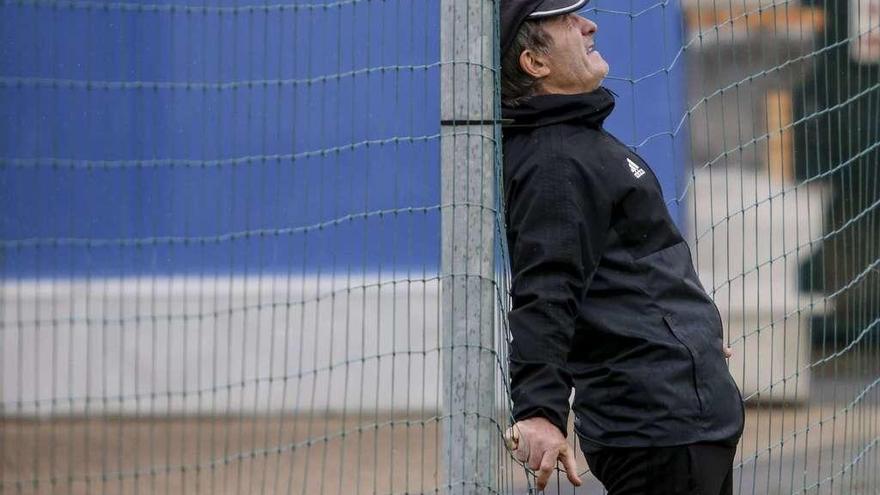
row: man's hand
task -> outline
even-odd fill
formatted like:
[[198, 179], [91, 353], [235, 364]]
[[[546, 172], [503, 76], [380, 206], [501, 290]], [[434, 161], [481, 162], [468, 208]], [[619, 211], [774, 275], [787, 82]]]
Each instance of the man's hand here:
[[515, 423], [505, 434], [505, 441], [515, 458], [536, 472], [536, 481], [538, 490], [543, 490], [558, 462], [562, 462], [569, 481], [576, 486], [580, 486], [582, 482], [577, 473], [577, 463], [571, 447], [557, 427], [543, 417], [534, 417]]

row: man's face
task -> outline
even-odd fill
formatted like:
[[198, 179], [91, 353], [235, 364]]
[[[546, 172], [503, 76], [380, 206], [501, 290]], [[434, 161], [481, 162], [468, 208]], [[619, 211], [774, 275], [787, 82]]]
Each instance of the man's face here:
[[599, 87], [609, 71], [609, 66], [595, 47], [595, 36], [598, 28], [595, 23], [577, 14], [567, 14], [550, 20], [543, 26], [553, 41], [549, 54], [544, 56], [544, 62], [549, 69], [547, 75], [541, 79], [541, 92], [549, 94], [575, 94], [593, 91]]

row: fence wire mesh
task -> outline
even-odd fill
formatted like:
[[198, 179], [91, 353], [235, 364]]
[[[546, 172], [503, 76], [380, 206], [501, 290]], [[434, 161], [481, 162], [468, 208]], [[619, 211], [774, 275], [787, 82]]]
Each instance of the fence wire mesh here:
[[[0, 0], [0, 461], [0, 493], [533, 493], [535, 479], [503, 447], [502, 434], [511, 423], [507, 362], [508, 273], [499, 178], [502, 165], [497, 59], [497, 1], [294, 0], [278, 3], [170, 1]], [[880, 494], [880, 336], [880, 0], [595, 0], [581, 13], [599, 23], [599, 47], [612, 68], [606, 84], [620, 96], [607, 127], [649, 162], [663, 185], [668, 207], [688, 238], [699, 275], [720, 309], [733, 355], [729, 365], [746, 401], [746, 427], [735, 462], [734, 494]], [[547, 493], [603, 493], [580, 456], [586, 486], [574, 489], [561, 473], [552, 479]]]
[[248, 2], [244, 1], [101, 2], [48, 0], [0, 3], [2, 148], [2, 288], [0, 493], [412, 493], [433, 491], [438, 485], [440, 312], [439, 9], [435, 3], [398, 0]]

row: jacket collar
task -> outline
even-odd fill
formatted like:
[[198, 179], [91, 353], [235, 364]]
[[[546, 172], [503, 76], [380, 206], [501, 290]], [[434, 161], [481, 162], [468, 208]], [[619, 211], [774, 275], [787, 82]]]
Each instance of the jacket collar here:
[[568, 121], [579, 121], [595, 127], [600, 127], [615, 106], [613, 93], [605, 87], [601, 87], [594, 92], [570, 95], [562, 95], [558, 94], [533, 96], [516, 107], [502, 107], [502, 115], [506, 122], [502, 125], [506, 128], [532, 128], [550, 125]]

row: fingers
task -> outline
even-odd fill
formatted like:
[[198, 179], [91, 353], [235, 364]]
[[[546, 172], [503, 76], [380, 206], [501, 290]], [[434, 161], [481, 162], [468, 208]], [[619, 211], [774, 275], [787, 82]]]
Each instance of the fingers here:
[[734, 353], [733, 349], [730, 347], [724, 347], [723, 351], [726, 358], [728, 358], [728, 359], [732, 357]]
[[545, 451], [536, 473], [536, 484], [539, 491], [544, 490], [551, 475], [555, 469], [557, 460], [559, 456], [559, 451], [555, 449], [552, 449]]
[[525, 454], [528, 454], [524, 456], [526, 465], [533, 471], [537, 471], [540, 469], [543, 458], [546, 454], [546, 452], [539, 449], [535, 449]]
[[568, 480], [575, 486], [581, 486], [582, 482], [578, 474], [577, 463], [572, 449], [566, 446], [563, 450], [560, 455], [563, 466], [567, 474]]
[[537, 490], [544, 490], [551, 476], [556, 469], [559, 462], [563, 464], [568, 480], [575, 486], [581, 486], [582, 482], [578, 475], [577, 464], [572, 448], [566, 441], [564, 435], [552, 424], [545, 419], [539, 418], [531, 418], [514, 424], [504, 432], [503, 436], [505, 444], [517, 461], [522, 462], [535, 474]]

